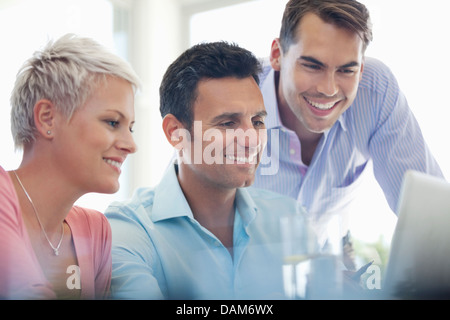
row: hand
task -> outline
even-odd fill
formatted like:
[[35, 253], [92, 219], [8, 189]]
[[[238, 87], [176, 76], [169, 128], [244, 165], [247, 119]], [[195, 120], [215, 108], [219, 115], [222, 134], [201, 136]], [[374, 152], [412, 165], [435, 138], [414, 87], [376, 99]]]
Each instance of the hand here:
[[344, 236], [342, 240], [343, 250], [343, 262], [345, 266], [348, 270], [352, 271], [356, 270], [355, 257], [352, 241], [351, 243], [350, 238], [350, 232], [349, 230], [345, 236]]
[[349, 298], [356, 298], [359, 296], [363, 289], [360, 283], [361, 277], [367, 270], [369, 267], [375, 261], [371, 261], [356, 271], [345, 270], [344, 273], [343, 281], [343, 285], [344, 295]]
[[344, 272], [343, 283], [344, 294], [348, 297], [358, 297], [361, 293], [363, 289], [361, 285], [361, 276], [366, 272], [368, 268], [373, 262], [373, 260], [367, 264], [356, 270], [355, 258], [353, 246], [350, 240], [350, 233], [349, 230], [342, 240], [343, 250], [343, 262], [347, 270], [343, 271]]

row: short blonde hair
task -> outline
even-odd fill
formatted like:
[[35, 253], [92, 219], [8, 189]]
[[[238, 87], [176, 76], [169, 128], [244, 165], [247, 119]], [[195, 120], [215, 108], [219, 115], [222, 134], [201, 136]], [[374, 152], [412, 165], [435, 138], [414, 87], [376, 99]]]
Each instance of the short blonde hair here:
[[54, 42], [50, 41], [43, 50], [36, 51], [31, 58], [27, 60], [18, 72], [10, 100], [11, 106], [11, 129], [16, 148], [22, 148], [25, 144], [35, 141], [36, 130], [33, 110], [36, 102], [42, 99], [46, 99], [54, 103], [61, 112], [70, 119], [76, 109], [84, 104], [91, 94], [102, 81], [106, 81], [107, 76], [117, 77], [129, 81], [135, 93], [140, 86], [140, 80], [130, 65], [126, 61], [114, 54], [92, 39], [77, 36], [73, 34], [66, 34]]

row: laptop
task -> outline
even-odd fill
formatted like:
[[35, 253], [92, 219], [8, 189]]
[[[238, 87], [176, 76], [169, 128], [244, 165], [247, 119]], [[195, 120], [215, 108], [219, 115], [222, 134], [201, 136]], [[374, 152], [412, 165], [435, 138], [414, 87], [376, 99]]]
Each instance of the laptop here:
[[392, 239], [390, 253], [383, 285], [385, 293], [391, 298], [410, 299], [423, 299], [450, 298], [450, 184], [446, 180], [415, 171], [408, 171], [404, 177], [397, 210], [398, 219]]

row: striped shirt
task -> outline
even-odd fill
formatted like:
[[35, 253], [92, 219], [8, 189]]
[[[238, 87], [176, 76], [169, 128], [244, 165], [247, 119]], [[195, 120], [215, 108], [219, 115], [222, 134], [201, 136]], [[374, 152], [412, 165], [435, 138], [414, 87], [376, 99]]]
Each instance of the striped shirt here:
[[323, 134], [309, 167], [303, 164], [301, 158], [301, 143], [295, 133], [283, 126], [278, 113], [273, 69], [269, 65], [265, 66], [261, 75], [261, 87], [267, 111], [266, 125], [268, 129], [268, 143], [256, 175], [255, 186], [284, 194], [297, 199], [316, 221], [325, 221], [333, 214], [347, 212], [348, 206], [354, 198], [354, 192], [362, 179], [358, 179], [368, 166], [369, 161], [373, 162], [374, 175], [382, 189], [391, 209], [395, 212], [402, 180], [405, 170], [412, 169], [443, 177], [442, 173], [425, 142], [418, 124], [391, 71], [381, 62], [372, 58], [366, 58], [363, 76], [354, 102], [342, 115], [330, 130]]

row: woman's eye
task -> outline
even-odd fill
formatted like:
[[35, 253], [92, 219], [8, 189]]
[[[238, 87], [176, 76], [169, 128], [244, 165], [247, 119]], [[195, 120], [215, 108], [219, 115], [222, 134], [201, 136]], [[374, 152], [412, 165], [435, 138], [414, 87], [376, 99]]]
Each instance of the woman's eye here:
[[119, 125], [119, 121], [109, 120], [105, 121], [107, 122], [107, 124], [114, 128], [118, 127]]

